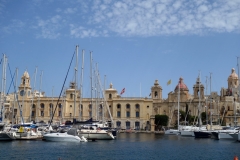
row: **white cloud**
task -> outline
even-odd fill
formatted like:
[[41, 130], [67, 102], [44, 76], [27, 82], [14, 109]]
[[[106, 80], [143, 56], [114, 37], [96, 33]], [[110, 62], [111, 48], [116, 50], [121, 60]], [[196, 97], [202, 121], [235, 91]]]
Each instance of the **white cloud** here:
[[93, 25], [101, 25], [109, 29], [109, 31], [114, 32], [122, 36], [152, 36], [180, 34], [203, 34], [209, 32], [240, 32], [240, 0], [230, 0], [228, 1], [222, 0], [212, 3], [206, 0], [199, 0], [187, 1], [189, 0], [169, 1], [151, 0], [145, 1], [139, 0], [131, 1], [127, 0], [117, 1], [118, 2], [112, 1], [111, 3], [97, 2], [92, 10], [93, 14], [90, 18], [93, 19]]
[[60, 33], [61, 28], [64, 26], [61, 22], [63, 22], [62, 18], [60, 17], [62, 16], [56, 15], [46, 20], [42, 20], [42, 19], [38, 17], [37, 20], [37, 25], [32, 28], [34, 28], [41, 31], [39, 32], [41, 33], [37, 33], [37, 38], [54, 39], [58, 38], [61, 34]]

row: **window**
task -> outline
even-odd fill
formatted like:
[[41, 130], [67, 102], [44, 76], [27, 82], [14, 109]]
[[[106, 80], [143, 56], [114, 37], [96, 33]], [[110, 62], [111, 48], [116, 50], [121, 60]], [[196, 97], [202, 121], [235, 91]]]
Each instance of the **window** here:
[[117, 128], [121, 128], [121, 123], [122, 122], [118, 121], [116, 123]]
[[130, 117], [130, 112], [128, 110], [126, 113], [126, 117]]
[[73, 94], [71, 92], [70, 97], [70, 99], [73, 99]]
[[119, 111], [117, 111], [117, 117], [120, 118], [121, 116], [121, 112]]
[[136, 117], [139, 118], [139, 112], [137, 110], [136, 115]]
[[126, 107], [128, 109], [130, 109], [130, 104], [127, 104]]
[[140, 128], [140, 122], [135, 122], [135, 130], [139, 130]]
[[158, 92], [156, 90], [154, 94], [155, 96], [156, 99], [158, 96]]
[[92, 109], [92, 105], [90, 103], [89, 105], [89, 109]]
[[126, 129], [130, 129], [130, 122], [126, 122]]
[[35, 116], [35, 112], [33, 110], [31, 116], [34, 117]]
[[137, 104], [135, 105], [136, 109], [139, 109], [140, 108], [139, 104]]
[[63, 116], [62, 115], [61, 111], [59, 111], [58, 114], [59, 117]]
[[57, 107], [62, 108], [62, 104], [61, 103], [57, 105], [59, 106]]
[[112, 97], [112, 94], [109, 94], [109, 99], [113, 98]]
[[72, 105], [69, 106], [72, 107]]
[[45, 104], [41, 103], [41, 108], [44, 109], [44, 105]]
[[43, 118], [44, 114], [44, 111], [41, 111], [41, 115]]
[[35, 104], [34, 105], [33, 103], [32, 108], [35, 108]]
[[54, 108], [53, 107], [53, 104], [51, 102], [49, 105], [50, 109]]
[[117, 109], [121, 109], [121, 105], [119, 104], [117, 104]]

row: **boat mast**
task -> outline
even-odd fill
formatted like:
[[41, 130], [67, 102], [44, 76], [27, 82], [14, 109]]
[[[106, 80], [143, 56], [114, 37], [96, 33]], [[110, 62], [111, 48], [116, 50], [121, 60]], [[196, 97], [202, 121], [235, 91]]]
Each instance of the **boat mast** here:
[[178, 118], [177, 116], [178, 120], [178, 132], [179, 130], [179, 113], [180, 115], [179, 111], [179, 107], [180, 95], [180, 88], [181, 80], [179, 81], [178, 90]]
[[201, 74], [199, 70], [199, 79], [198, 77], [199, 81], [199, 126], [201, 126], [201, 109], [200, 105], [201, 97], [201, 93], [200, 90], [201, 92], [200, 87], [201, 82], [200, 78], [200, 74]]
[[82, 90], [83, 86], [82, 87], [83, 83], [83, 78], [84, 64], [84, 50], [82, 50], [82, 61], [81, 74], [80, 89], [80, 101], [79, 116], [79, 120], [81, 120], [82, 106], [83, 106], [82, 103], [82, 97], [83, 93], [82, 95], [83, 88]]
[[2, 122], [4, 122], [5, 114], [5, 108], [4, 104], [5, 100], [5, 95], [6, 79], [6, 72], [7, 58], [5, 54], [3, 54], [3, 61], [2, 80], [1, 92], [0, 96], [1, 104], [1, 116]]
[[[208, 124], [208, 108], [207, 101], [207, 97], [206, 98], [206, 103], [205, 101], [206, 105], [206, 124]], [[207, 90], [208, 88], [207, 89], [208, 85], [208, 76], [206, 76], [206, 91], [205, 95], [207, 96]]]
[[31, 121], [32, 111], [33, 103], [34, 93], [36, 81], [37, 67], [35, 68], [34, 77], [34, 85], [32, 91], [32, 102], [30, 108], [30, 123]]
[[15, 74], [16, 74], [14, 86], [14, 102], [12, 112], [12, 121], [11, 119], [12, 123], [12, 126], [14, 124], [13, 121], [14, 116], [15, 112], [14, 112], [16, 99], [17, 94], [16, 96], [17, 93], [16, 92], [17, 78], [17, 69], [16, 67]]
[[[93, 90], [93, 86], [92, 82], [93, 84], [92, 80], [93, 82], [92, 75], [92, 52], [90, 52], [90, 74], [91, 88], [91, 103], [90, 101], [91, 104], [90, 105], [92, 110], [93, 98], [92, 97], [94, 96], [92, 95], [93, 93], [92, 94]], [[91, 116], [90, 118], [92, 118], [92, 113], [91, 113], [90, 117]]]
[[75, 80], [74, 84], [75, 82], [74, 87], [74, 110], [73, 119], [75, 119], [75, 115], [76, 105], [76, 96], [77, 92], [76, 94], [77, 86], [77, 78], [78, 64], [78, 47], [80, 46], [76, 45], [76, 59], [75, 74]]
[[40, 75], [40, 81], [39, 90], [38, 101], [38, 105], [37, 109], [36, 113], [37, 111], [36, 115], [37, 123], [38, 121], [38, 117], [41, 106], [40, 107], [40, 103], [41, 89], [42, 82], [43, 70]]
[[211, 108], [210, 117], [210, 130], [212, 130], [212, 102], [213, 104], [212, 100], [213, 101], [211, 93], [211, 78], [212, 74], [210, 71], [210, 110]]

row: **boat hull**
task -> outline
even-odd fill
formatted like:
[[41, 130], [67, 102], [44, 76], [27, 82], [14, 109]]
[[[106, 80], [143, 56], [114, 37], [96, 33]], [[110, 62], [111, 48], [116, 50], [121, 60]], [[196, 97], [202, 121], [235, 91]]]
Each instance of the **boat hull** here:
[[111, 140], [115, 139], [111, 132], [106, 132], [102, 131], [104, 132], [99, 131], [91, 130], [93, 131], [89, 130], [91, 131], [80, 131], [78, 134], [80, 137], [83, 136], [89, 140]]
[[194, 131], [195, 138], [211, 138], [212, 133], [211, 132], [201, 131]]
[[81, 141], [80, 137], [76, 136], [68, 135], [64, 133], [60, 134], [62, 133], [49, 133], [44, 135], [43, 136], [43, 140], [48, 141], [63, 142], [79, 142]]
[[15, 139], [10, 133], [5, 132], [1, 132], [0, 135], [0, 141], [11, 141]]
[[179, 130], [169, 129], [170, 130], [165, 130], [165, 135], [176, 135], [180, 134]]

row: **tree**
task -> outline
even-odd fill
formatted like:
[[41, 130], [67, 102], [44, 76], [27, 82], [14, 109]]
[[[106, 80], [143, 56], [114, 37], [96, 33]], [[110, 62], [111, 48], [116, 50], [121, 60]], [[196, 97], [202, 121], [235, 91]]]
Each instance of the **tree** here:
[[169, 117], [166, 115], [161, 115], [157, 114], [159, 115], [155, 115], [155, 123], [156, 129], [159, 129], [163, 126], [167, 126]]

